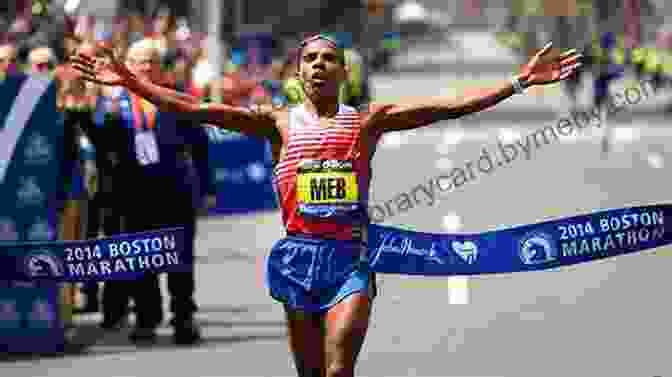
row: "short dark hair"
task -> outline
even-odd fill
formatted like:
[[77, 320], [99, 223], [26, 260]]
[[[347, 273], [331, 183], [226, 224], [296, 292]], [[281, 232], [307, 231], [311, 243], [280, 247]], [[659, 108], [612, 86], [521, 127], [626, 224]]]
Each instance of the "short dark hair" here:
[[322, 40], [326, 41], [330, 44], [335, 48], [337, 52], [337, 56], [340, 62], [344, 65], [346, 64], [344, 48], [337, 38], [329, 34], [325, 33], [320, 33], [308, 37], [302, 40], [299, 47], [298, 51], [298, 55], [297, 66], [300, 68], [302, 57], [302, 52], [304, 47], [313, 41]]

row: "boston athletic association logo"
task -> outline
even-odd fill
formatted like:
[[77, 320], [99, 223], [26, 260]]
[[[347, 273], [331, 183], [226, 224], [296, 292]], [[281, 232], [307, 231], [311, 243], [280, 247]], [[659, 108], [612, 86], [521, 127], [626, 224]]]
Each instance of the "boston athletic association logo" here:
[[552, 237], [545, 233], [541, 232], [534, 232], [526, 235], [520, 240], [519, 255], [522, 262], [526, 265], [536, 265], [549, 263], [555, 261], [558, 257], [558, 251], [554, 244]]

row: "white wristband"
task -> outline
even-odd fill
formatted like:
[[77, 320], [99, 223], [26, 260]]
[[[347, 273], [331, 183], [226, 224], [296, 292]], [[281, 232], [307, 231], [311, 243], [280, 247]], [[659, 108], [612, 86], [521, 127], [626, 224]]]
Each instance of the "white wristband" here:
[[524, 88], [521, 83], [519, 78], [517, 76], [513, 76], [511, 80], [514, 92], [517, 94], [523, 94], [525, 89]]

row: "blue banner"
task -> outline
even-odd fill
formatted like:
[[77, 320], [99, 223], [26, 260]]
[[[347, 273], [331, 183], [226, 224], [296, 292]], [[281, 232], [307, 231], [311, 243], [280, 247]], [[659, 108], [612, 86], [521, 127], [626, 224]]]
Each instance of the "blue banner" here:
[[665, 204], [608, 210], [534, 224], [476, 234], [433, 234], [403, 230], [376, 225], [369, 225], [369, 264], [374, 271], [382, 273], [433, 276], [493, 274], [543, 270], [593, 261], [655, 248], [672, 243], [672, 233], [665, 228], [665, 217], [672, 217], [672, 205]]
[[209, 215], [225, 215], [238, 214], [266, 210], [273, 210], [277, 208], [276, 196], [272, 182], [272, 159], [268, 143], [260, 140], [217, 128], [208, 126], [209, 143], [209, 165], [217, 196], [217, 203], [215, 207], [209, 209]]
[[239, 58], [241, 65], [256, 66], [270, 66], [272, 63], [274, 42], [272, 33], [264, 32], [250, 32], [248, 33], [241, 33], [237, 42], [237, 49], [240, 56]]
[[[64, 197], [65, 186], [64, 171], [68, 168], [64, 156], [64, 134], [63, 119], [56, 109], [56, 83], [47, 77], [12, 74], [0, 81], [0, 244], [13, 244], [17, 242], [50, 241], [58, 238], [56, 209]], [[59, 285], [54, 281], [36, 282], [23, 282], [11, 281], [12, 274], [1, 273], [0, 280], [0, 350], [8, 352], [59, 352], [65, 343], [62, 321], [59, 316]], [[5, 249], [0, 249], [0, 259], [6, 257]]]
[[60, 318], [59, 288], [57, 284], [52, 281], [48, 282], [22, 282], [1, 280], [0, 285], [0, 352], [15, 353], [45, 353], [60, 352], [64, 350], [65, 340], [64, 328]]
[[181, 256], [185, 243], [184, 228], [171, 228], [152, 231], [119, 235], [107, 238], [77, 241], [62, 241], [19, 243], [12, 245], [0, 245], [0, 275], [5, 276], [15, 281], [59, 281], [64, 282], [126, 280], [136, 279], [146, 273], [155, 273], [185, 271], [190, 261], [182, 261]]
[[55, 83], [48, 79], [35, 76], [18, 75], [7, 77], [0, 85], [0, 166], [0, 242], [51, 240], [57, 237], [54, 209], [63, 198], [60, 194], [64, 189], [64, 129], [61, 114], [56, 111], [56, 90]]

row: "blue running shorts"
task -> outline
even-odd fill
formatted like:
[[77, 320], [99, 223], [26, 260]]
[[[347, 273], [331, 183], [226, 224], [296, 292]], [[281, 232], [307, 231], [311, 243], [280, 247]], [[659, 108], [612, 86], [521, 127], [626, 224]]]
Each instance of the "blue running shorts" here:
[[372, 301], [376, 296], [375, 275], [370, 271], [365, 247], [361, 241], [349, 241], [331, 240], [300, 235], [289, 235], [275, 243], [266, 261], [266, 279], [272, 298], [287, 305], [290, 309], [316, 313], [325, 312], [348, 296], [358, 292], [366, 292]]

